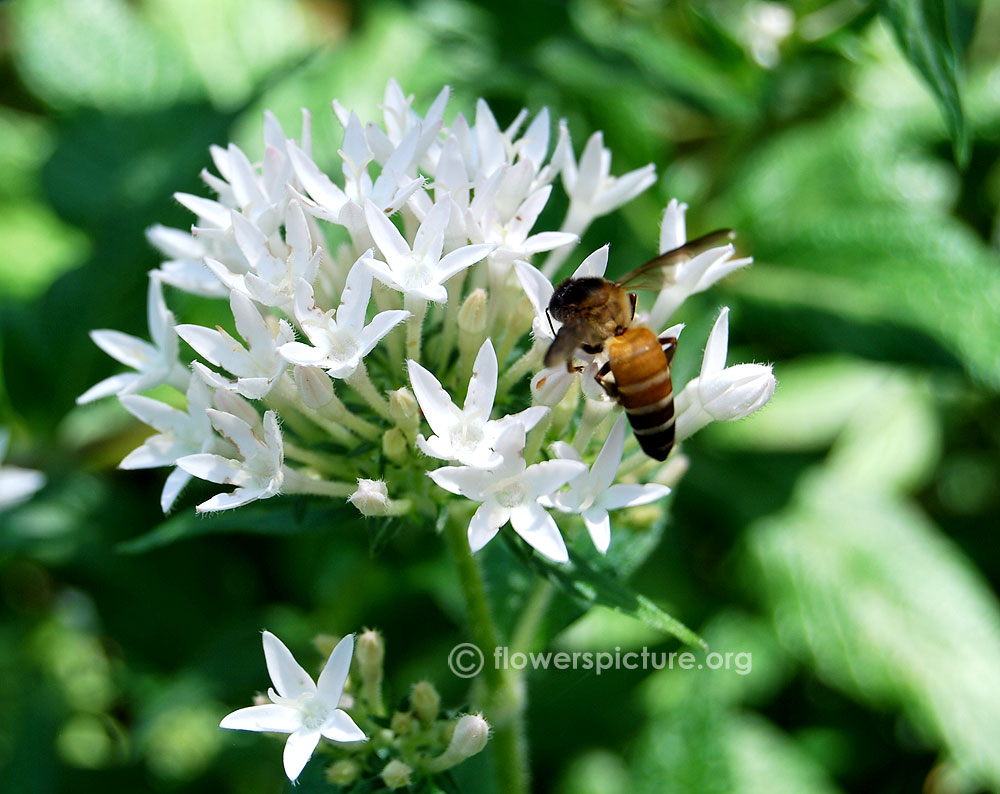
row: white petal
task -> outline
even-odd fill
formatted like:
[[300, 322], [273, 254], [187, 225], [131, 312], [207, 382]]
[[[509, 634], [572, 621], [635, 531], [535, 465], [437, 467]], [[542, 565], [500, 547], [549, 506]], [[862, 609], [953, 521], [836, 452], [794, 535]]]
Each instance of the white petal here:
[[685, 215], [688, 205], [684, 203], [679, 203], [676, 198], [672, 198], [665, 209], [661, 223], [659, 246], [660, 253], [671, 251], [682, 246], [686, 241]]
[[711, 332], [705, 350], [700, 374], [702, 378], [724, 370], [728, 347], [728, 307], [724, 307], [720, 312]]
[[606, 490], [614, 480], [623, 453], [625, 436], [625, 418], [623, 414], [618, 418], [591, 469], [591, 481], [593, 488], [599, 492]]
[[120, 362], [134, 369], [140, 370], [146, 367], [150, 362], [155, 361], [160, 357], [157, 348], [144, 340], [115, 330], [95, 330], [90, 332], [91, 340], [106, 353]]
[[387, 310], [376, 315], [368, 325], [361, 331], [359, 340], [361, 347], [360, 356], [365, 357], [383, 337], [399, 324], [409, 318], [410, 312], [406, 310]]
[[300, 342], [289, 342], [278, 348], [278, 353], [288, 361], [294, 364], [306, 367], [315, 366], [323, 366], [332, 363], [326, 351]]
[[120, 399], [121, 404], [134, 416], [144, 423], [154, 428], [161, 433], [180, 430], [188, 421], [188, 414], [157, 400], [139, 395], [123, 395]]
[[45, 476], [40, 472], [12, 466], [7, 466], [0, 469], [0, 510], [11, 507], [27, 499], [45, 485]]
[[190, 474], [179, 468], [176, 468], [168, 475], [161, 493], [160, 502], [161, 509], [165, 513], [169, 512], [178, 497], [191, 478]]
[[491, 341], [488, 337], [483, 343], [474, 362], [472, 375], [469, 384], [463, 412], [468, 419], [476, 419], [487, 420], [492, 412], [498, 380], [498, 361]]
[[244, 488], [240, 487], [231, 493], [219, 494], [196, 506], [196, 513], [211, 512], [238, 508], [258, 499], [267, 498], [275, 494], [267, 493], [261, 488]]
[[610, 544], [610, 519], [607, 510], [599, 507], [593, 507], [583, 512], [582, 517], [596, 549], [601, 553], [605, 554]]
[[447, 466], [428, 472], [428, 476], [440, 487], [452, 493], [462, 495], [475, 501], [482, 501], [486, 491], [495, 478], [493, 474], [484, 470], [463, 466]]
[[616, 484], [611, 486], [600, 500], [600, 504], [606, 509], [610, 510], [647, 504], [669, 495], [671, 489], [666, 486], [655, 483], [645, 484]]
[[515, 272], [523, 290], [531, 303], [545, 335], [549, 339], [553, 338], [549, 325], [546, 313], [547, 308], [553, 294], [553, 286], [541, 271], [533, 265], [516, 259], [514, 265]]
[[317, 688], [319, 695], [329, 704], [336, 708], [339, 704], [340, 700], [349, 671], [354, 647], [354, 636], [349, 634], [340, 640], [331, 654], [318, 679]]
[[291, 734], [286, 742], [283, 754], [283, 764], [286, 775], [292, 783], [298, 778], [318, 744], [321, 734], [317, 732], [299, 732]]
[[291, 733], [299, 729], [301, 725], [301, 712], [290, 707], [274, 704], [265, 704], [243, 708], [231, 713], [222, 719], [219, 728], [242, 730], [285, 733]]
[[77, 404], [85, 404], [104, 397], [125, 392], [133, 385], [139, 381], [139, 376], [135, 373], [122, 373], [103, 380], [91, 387], [76, 399]]
[[411, 384], [414, 394], [427, 421], [437, 435], [445, 436], [454, 424], [460, 420], [461, 413], [434, 375], [417, 362], [410, 359], [407, 363]]
[[314, 201], [322, 207], [327, 209], [336, 215], [348, 200], [343, 190], [333, 183], [316, 165], [309, 156], [290, 140], [287, 144], [288, 155], [299, 181], [305, 190]]
[[549, 495], [580, 474], [587, 471], [586, 464], [576, 461], [559, 459], [540, 462], [528, 467], [524, 475], [527, 485], [530, 489], [533, 496]]
[[262, 640], [268, 671], [273, 684], [280, 696], [294, 699], [305, 693], [315, 694], [317, 690], [316, 686], [306, 671], [298, 664], [289, 650], [274, 634], [265, 630], [262, 634]]
[[451, 252], [442, 258], [438, 265], [439, 281], [443, 283], [462, 270], [481, 260], [496, 248], [494, 244], [480, 244], [478, 245], [468, 245]]
[[347, 328], [359, 334], [364, 324], [365, 316], [371, 295], [372, 285], [372, 272], [367, 266], [364, 260], [371, 259], [369, 250], [354, 263], [347, 276], [344, 289], [341, 295], [341, 303], [336, 313], [337, 326]]
[[470, 550], [474, 553], [484, 547], [497, 533], [502, 525], [509, 520], [509, 511], [501, 507], [494, 502], [486, 502], [481, 505], [471, 519], [468, 530], [468, 537], [470, 545]]
[[176, 465], [195, 477], [212, 482], [223, 484], [241, 485], [249, 482], [249, 475], [238, 465], [233, 461], [211, 453], [199, 453], [177, 458]]
[[405, 262], [411, 258], [411, 251], [405, 240], [398, 230], [384, 212], [371, 201], [366, 201], [364, 213], [367, 224], [372, 237], [389, 266], [395, 271], [400, 262]]
[[530, 545], [546, 557], [556, 562], [564, 563], [569, 561], [568, 552], [563, 539], [553, 518], [538, 503], [532, 503], [511, 509], [510, 520], [516, 532]]
[[330, 716], [321, 734], [331, 741], [344, 742], [365, 741], [368, 737], [347, 713], [337, 708]]
[[609, 254], [609, 245], [606, 244], [589, 255], [573, 273], [572, 278], [598, 277], [603, 278], [607, 269]]

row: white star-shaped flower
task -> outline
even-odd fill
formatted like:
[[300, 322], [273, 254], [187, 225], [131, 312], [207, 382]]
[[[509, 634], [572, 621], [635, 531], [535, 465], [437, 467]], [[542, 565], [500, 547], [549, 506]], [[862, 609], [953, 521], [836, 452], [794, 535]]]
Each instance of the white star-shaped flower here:
[[112, 394], [123, 395], [143, 391], [168, 383], [182, 390], [187, 387], [189, 372], [178, 360], [178, 343], [174, 328], [174, 315], [167, 308], [164, 300], [161, 283], [158, 278], [151, 277], [147, 297], [147, 317], [152, 343], [115, 330], [95, 330], [90, 333], [92, 340], [109, 355], [137, 371], [114, 375], [96, 384], [77, 398], [77, 404], [88, 403]]
[[363, 359], [388, 332], [411, 315], [407, 310], [388, 310], [378, 314], [365, 326], [365, 317], [372, 290], [373, 276], [369, 268], [370, 250], [355, 262], [348, 274], [339, 308], [324, 312], [316, 306], [312, 287], [305, 281], [299, 281], [295, 299], [295, 318], [312, 345], [299, 342], [288, 342], [280, 347], [279, 352], [286, 359], [296, 365], [321, 367], [333, 378], [341, 379], [350, 377], [361, 364]]
[[452, 210], [452, 202], [447, 198], [435, 205], [427, 214], [416, 233], [412, 249], [384, 212], [369, 200], [365, 205], [365, 217], [371, 234], [385, 261], [370, 259], [367, 263], [375, 277], [388, 286], [410, 296], [440, 303], [447, 302], [447, 291], [443, 285], [451, 277], [487, 256], [496, 247], [492, 244], [465, 245], [442, 256], [446, 231]]
[[[581, 514], [595, 547], [602, 553], [606, 553], [610, 543], [610, 525], [609, 510], [646, 504], [664, 497], [670, 493], [669, 487], [657, 484], [612, 484], [623, 454], [625, 437], [625, 417], [618, 418], [602, 449], [591, 468], [571, 481], [569, 490], [561, 491], [541, 502], [547, 506], [553, 507], [563, 512]], [[581, 461], [579, 453], [570, 445], [564, 442], [556, 442], [551, 446], [560, 459]]]
[[219, 494], [197, 506], [196, 511], [203, 512], [235, 508], [256, 500], [270, 498], [278, 493], [285, 478], [283, 443], [275, 412], [270, 410], [265, 413], [262, 424], [255, 427], [239, 416], [210, 408], [205, 411], [216, 430], [236, 447], [242, 460], [227, 458], [213, 453], [196, 453], [179, 458], [176, 462], [179, 467], [195, 477], [212, 482], [236, 486], [233, 492]]
[[[122, 405], [136, 418], [158, 431], [121, 461], [119, 468], [130, 470], [175, 465], [179, 458], [198, 453], [212, 451], [221, 452], [224, 442], [216, 436], [206, 410], [210, 404], [210, 393], [207, 385], [198, 377], [191, 377], [187, 395], [187, 410], [179, 410], [157, 400], [140, 395], [125, 395], [120, 398]], [[168, 476], [161, 495], [161, 509], [167, 513], [193, 475], [180, 468], [176, 468]]]
[[176, 333], [199, 354], [214, 365], [219, 366], [236, 376], [235, 380], [227, 379], [198, 362], [193, 364], [198, 373], [213, 387], [233, 391], [251, 399], [260, 399], [269, 394], [288, 364], [278, 353], [279, 347], [294, 340], [294, 333], [288, 322], [279, 319], [273, 327], [267, 323], [249, 297], [234, 290], [230, 295], [230, 304], [237, 330], [248, 345], [243, 346], [222, 328], [211, 329], [196, 325], [177, 325]]
[[589, 138], [582, 153], [578, 164], [574, 162], [571, 151], [567, 151], [565, 159], [561, 164], [563, 185], [576, 211], [591, 219], [599, 217], [611, 212], [629, 201], [655, 182], [655, 167], [650, 164], [617, 177], [610, 175], [611, 151], [603, 145], [603, 132], [597, 131]]
[[306, 217], [298, 201], [293, 200], [288, 203], [284, 221], [285, 241], [276, 235], [266, 236], [259, 228], [235, 211], [231, 212], [231, 225], [235, 242], [249, 266], [249, 270], [232, 271], [225, 264], [207, 256], [204, 264], [228, 290], [239, 291], [265, 306], [277, 307], [290, 314], [297, 282], [303, 279], [310, 283], [314, 282], [319, 271], [322, 249], [314, 246]]
[[495, 443], [504, 463], [493, 469], [481, 469], [470, 467], [445, 467], [429, 472], [429, 476], [443, 489], [481, 503], [469, 524], [468, 535], [471, 551], [478, 551], [496, 535], [500, 528], [509, 521], [517, 534], [543, 555], [556, 562], [569, 562], [568, 550], [554, 520], [545, 510], [539, 500], [550, 496], [569, 481], [586, 471], [586, 464], [570, 460], [550, 460], [527, 466], [523, 456], [525, 432], [522, 423], [514, 422], [507, 427]]
[[272, 633], [263, 631], [263, 646], [267, 667], [273, 686], [267, 690], [271, 703], [243, 708], [229, 714], [220, 723], [221, 728], [289, 734], [283, 753], [285, 775], [293, 782], [298, 778], [322, 737], [335, 742], [354, 742], [367, 740], [367, 736], [340, 706], [352, 658], [354, 641], [353, 635], [346, 636], [336, 645], [316, 683], [297, 662], [286, 646]]
[[498, 381], [498, 363], [491, 339], [486, 339], [476, 357], [463, 408], [458, 408], [433, 374], [415, 361], [408, 361], [408, 368], [413, 392], [423, 413], [435, 434], [426, 440], [421, 433], [417, 438], [417, 445], [427, 455], [444, 460], [455, 460], [467, 466], [483, 468], [499, 466], [502, 461], [501, 455], [493, 449], [502, 431], [513, 421], [519, 422], [526, 431], [531, 430], [549, 409], [540, 406], [529, 408], [517, 414], [497, 420], [490, 420]]
[[[656, 328], [666, 323], [680, 305], [691, 295], [704, 291], [721, 279], [733, 272], [752, 263], [752, 258], [733, 259], [735, 249], [731, 243], [703, 251], [690, 259], [676, 263], [671, 278], [671, 282], [660, 291], [649, 314], [649, 324]], [[684, 245], [686, 241], [685, 216], [687, 205], [672, 199], [665, 210], [661, 224], [659, 249], [661, 253], [671, 251]]]
[[742, 364], [725, 367], [728, 349], [728, 307], [723, 307], [708, 339], [699, 376], [690, 381], [675, 398], [676, 428], [677, 442], [687, 438], [712, 421], [732, 421], [749, 415], [764, 405], [774, 393], [776, 382], [771, 366], [760, 364]]
[[[557, 333], [562, 324], [549, 316], [547, 309], [554, 290], [553, 285], [543, 272], [525, 261], [514, 261], [516, 276], [536, 313], [532, 323], [532, 331], [535, 339], [551, 343], [554, 339], [553, 327]], [[532, 399], [545, 405], [556, 405], [566, 393], [577, 373], [567, 368], [563, 362], [554, 366], [544, 368], [533, 376], [531, 384]], [[604, 277], [608, 262], [609, 246], [605, 245], [590, 254], [576, 269], [570, 278]], [[589, 361], [592, 357], [578, 349], [575, 356]]]
[[[40, 472], [13, 466], [1, 466], [0, 471], [0, 510], [8, 509], [26, 500], [45, 485], [45, 476]], [[0, 428], [0, 461], [4, 460], [10, 440], [10, 434], [8, 428]]]

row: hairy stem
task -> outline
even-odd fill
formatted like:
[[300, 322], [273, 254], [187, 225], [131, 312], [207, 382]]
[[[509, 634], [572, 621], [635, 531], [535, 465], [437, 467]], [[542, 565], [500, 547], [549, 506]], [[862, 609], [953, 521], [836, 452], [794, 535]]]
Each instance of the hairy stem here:
[[524, 729], [525, 700], [520, 672], [509, 669], [499, 669], [494, 662], [495, 649], [499, 647], [499, 638], [487, 597], [482, 573], [478, 563], [471, 554], [466, 533], [466, 523], [453, 513], [446, 523], [445, 531], [464, 598], [471, 637], [485, 657], [481, 675], [485, 690], [481, 704], [492, 729], [490, 744], [494, 758], [498, 791], [502, 794], [528, 794], [529, 766]]

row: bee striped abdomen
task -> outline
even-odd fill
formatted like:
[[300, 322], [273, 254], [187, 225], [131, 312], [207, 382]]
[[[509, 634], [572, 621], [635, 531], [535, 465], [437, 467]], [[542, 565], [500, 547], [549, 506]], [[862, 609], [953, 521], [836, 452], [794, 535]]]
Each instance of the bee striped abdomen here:
[[656, 460], [665, 460], [674, 444], [674, 406], [669, 361], [653, 331], [643, 326], [635, 326], [608, 340], [606, 348], [617, 388], [619, 401], [625, 410], [636, 437], [645, 453]]

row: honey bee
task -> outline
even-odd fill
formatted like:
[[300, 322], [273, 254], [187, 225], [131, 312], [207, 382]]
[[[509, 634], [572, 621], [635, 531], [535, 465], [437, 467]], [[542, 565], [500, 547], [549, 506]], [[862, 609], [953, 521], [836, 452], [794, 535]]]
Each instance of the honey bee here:
[[[563, 360], [570, 367], [577, 348], [593, 355], [605, 350], [608, 360], [595, 376], [597, 383], [624, 408], [642, 451], [656, 460], [665, 461], [674, 444], [674, 409], [670, 367], [677, 343], [676, 337], [658, 337], [649, 327], [634, 323], [637, 295], [627, 289], [660, 289], [672, 282], [676, 266], [704, 250], [724, 244], [735, 237], [731, 229], [712, 232], [656, 257], [614, 282], [598, 277], [568, 278], [554, 290], [546, 312], [563, 324], [545, 355], [545, 365], [551, 367]], [[614, 382], [604, 380], [610, 371]]]

